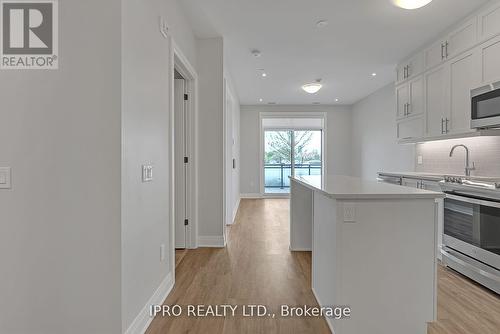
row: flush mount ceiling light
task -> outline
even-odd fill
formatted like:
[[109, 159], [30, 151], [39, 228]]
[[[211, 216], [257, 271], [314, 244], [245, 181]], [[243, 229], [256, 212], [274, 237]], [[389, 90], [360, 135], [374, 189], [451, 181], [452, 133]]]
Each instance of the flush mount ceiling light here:
[[395, 5], [401, 8], [411, 10], [420, 8], [425, 6], [429, 4], [433, 0], [392, 0]]
[[260, 97], [259, 102], [263, 102], [263, 99], [261, 98]]
[[327, 26], [328, 25], [328, 21], [326, 20], [320, 20], [317, 22], [316, 23], [317, 28], [322, 28]]
[[304, 91], [310, 94], [314, 94], [316, 93], [322, 88], [321, 79], [317, 79], [316, 82], [303, 85], [302, 88]]
[[255, 49], [251, 51], [251, 54], [256, 58], [262, 57], [261, 56], [261, 52], [259, 50]]

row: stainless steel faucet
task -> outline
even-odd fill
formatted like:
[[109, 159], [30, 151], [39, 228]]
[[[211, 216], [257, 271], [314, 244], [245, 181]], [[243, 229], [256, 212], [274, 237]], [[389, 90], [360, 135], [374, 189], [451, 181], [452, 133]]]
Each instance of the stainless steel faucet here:
[[472, 168], [470, 165], [470, 153], [468, 147], [462, 144], [458, 145], [453, 146], [450, 152], [449, 156], [452, 157], [455, 149], [458, 147], [462, 147], [464, 148], [466, 152], [465, 171], [465, 175], [468, 177], [472, 176], [471, 175], [471, 171], [477, 169], [475, 168], [475, 164], [476, 163], [472, 162]]

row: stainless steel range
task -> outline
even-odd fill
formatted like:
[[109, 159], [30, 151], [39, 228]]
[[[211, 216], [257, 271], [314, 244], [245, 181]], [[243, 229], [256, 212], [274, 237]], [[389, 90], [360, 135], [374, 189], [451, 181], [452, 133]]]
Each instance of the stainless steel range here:
[[446, 194], [444, 209], [444, 230], [442, 256], [445, 265], [465, 275], [499, 294], [500, 294], [500, 179], [476, 179], [456, 177], [446, 177], [440, 184], [442, 189]]

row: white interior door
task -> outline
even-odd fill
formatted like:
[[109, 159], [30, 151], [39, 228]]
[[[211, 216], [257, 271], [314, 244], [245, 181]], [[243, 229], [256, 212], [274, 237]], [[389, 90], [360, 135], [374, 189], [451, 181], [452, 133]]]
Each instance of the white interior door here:
[[184, 159], [189, 156], [187, 154], [186, 126], [187, 122], [186, 103], [185, 97], [186, 91], [186, 84], [184, 79], [174, 79], [174, 121], [175, 155], [175, 248], [186, 248], [187, 242], [186, 243], [187, 215], [187, 171], [188, 165]]

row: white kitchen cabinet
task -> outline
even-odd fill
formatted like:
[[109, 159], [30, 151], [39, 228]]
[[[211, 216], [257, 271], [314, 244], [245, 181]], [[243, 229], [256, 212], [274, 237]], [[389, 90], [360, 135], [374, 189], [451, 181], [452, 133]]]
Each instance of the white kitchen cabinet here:
[[424, 113], [424, 83], [423, 76], [419, 76], [408, 83], [409, 99], [409, 103], [407, 109], [407, 116], [414, 116], [419, 115]]
[[403, 118], [407, 116], [407, 106], [409, 102], [409, 87], [407, 83], [404, 83], [396, 88], [397, 111], [397, 118], [399, 119]]
[[444, 54], [446, 59], [450, 59], [462, 52], [472, 47], [476, 44], [478, 40], [477, 25], [477, 16], [465, 22], [463, 25], [462, 25], [450, 33], [445, 44], [445, 50]]
[[485, 40], [494, 36], [500, 33], [500, 2], [494, 4], [491, 6], [487, 7], [484, 11], [480, 13], [478, 17], [479, 21], [479, 33], [481, 40]]
[[439, 40], [433, 44], [427, 49], [426, 49], [424, 53], [425, 55], [425, 67], [426, 69], [430, 69], [442, 63], [445, 59], [445, 45], [446, 41], [444, 40]]
[[408, 187], [415, 188], [419, 188], [419, 186], [418, 186], [420, 181], [412, 178], [403, 178], [402, 181], [402, 185]]
[[481, 83], [485, 83], [488, 84], [492, 82], [500, 80], [500, 36], [499, 36], [481, 45], [479, 48], [480, 57], [482, 61], [480, 65]]
[[467, 52], [452, 60], [449, 65], [450, 67], [449, 85], [450, 101], [448, 130], [452, 133], [463, 133], [473, 131], [470, 124], [471, 118], [471, 99], [470, 90], [480, 85], [480, 74], [477, 70], [480, 61], [477, 50], [472, 51]]
[[444, 38], [439, 40], [430, 46], [425, 52], [425, 68], [430, 69], [436, 66], [466, 50], [474, 46], [478, 39], [477, 26], [477, 17], [474, 18], [467, 21], [449, 34]]
[[418, 54], [403, 62], [397, 67], [397, 84], [406, 81], [407, 79], [411, 79], [418, 75], [422, 73], [424, 69], [424, 58], [423, 53], [418, 53]]
[[427, 122], [426, 127], [427, 131], [426, 131], [429, 136], [437, 136], [445, 134], [447, 131], [447, 123], [449, 124], [449, 105], [447, 97], [448, 69], [447, 65], [443, 65], [425, 75], [425, 86]]
[[397, 136], [398, 140], [408, 140], [413, 139], [422, 138], [424, 134], [424, 124], [423, 117], [422, 116], [418, 117], [408, 118], [401, 120], [397, 123]]
[[397, 110], [397, 118], [399, 119], [411, 116], [415, 116], [424, 113], [424, 85], [423, 78], [424, 77], [420, 76], [406, 83], [402, 84], [396, 88]]

